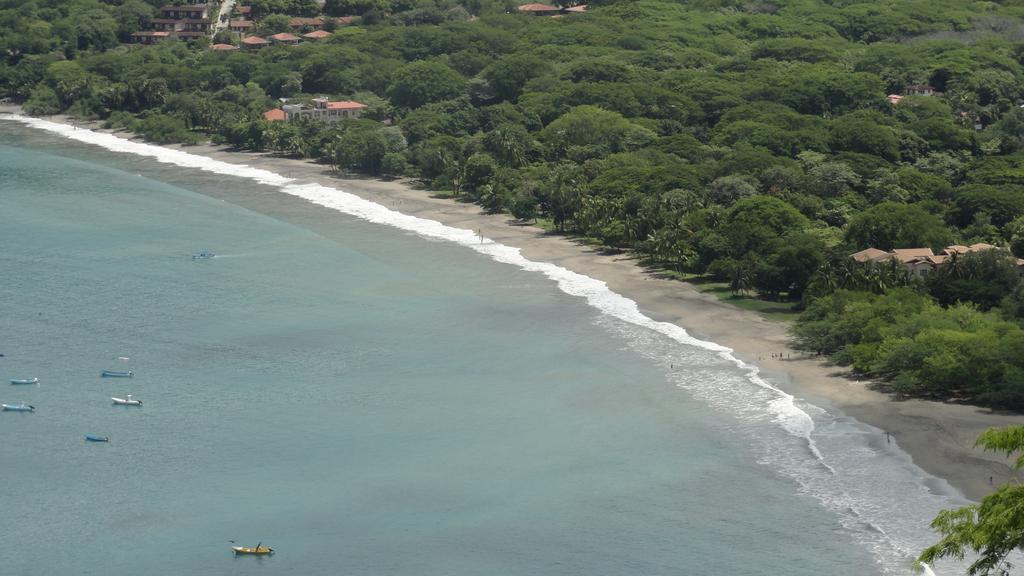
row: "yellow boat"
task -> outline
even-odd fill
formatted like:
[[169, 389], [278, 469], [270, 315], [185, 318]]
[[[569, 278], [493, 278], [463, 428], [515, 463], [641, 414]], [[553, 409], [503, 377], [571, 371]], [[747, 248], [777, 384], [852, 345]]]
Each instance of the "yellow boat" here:
[[265, 556], [274, 554], [274, 550], [269, 547], [264, 547], [259, 544], [255, 547], [232, 546], [232, 549], [235, 555], [260, 555]]

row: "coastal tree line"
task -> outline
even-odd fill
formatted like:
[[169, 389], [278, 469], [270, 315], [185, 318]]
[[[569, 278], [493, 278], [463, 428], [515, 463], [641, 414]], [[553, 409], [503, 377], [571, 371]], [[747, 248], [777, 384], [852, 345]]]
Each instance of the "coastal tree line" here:
[[[900, 366], [874, 357], [894, 339], [909, 315], [872, 318], [889, 329], [866, 338], [850, 325], [841, 342], [811, 330], [849, 306], [909, 293], [927, 305], [924, 315], [967, 314], [1013, 326], [1024, 314], [1017, 277], [1007, 272], [1009, 260], [965, 258], [924, 282], [912, 282], [896, 268], [855, 266], [847, 256], [862, 248], [932, 247], [985, 242], [1024, 257], [1024, 6], [1010, 1], [968, 5], [956, 0], [879, 2], [659, 0], [591, 2], [587, 13], [551, 18], [516, 13], [515, 3], [491, 0], [328, 0], [324, 15], [356, 17], [350, 25], [331, 24], [333, 35], [326, 41], [225, 52], [208, 50], [206, 41], [126, 47], [127, 36], [155, 14], [159, 0], [0, 0], [0, 95], [22, 103], [26, 112], [96, 118], [162, 143], [213, 140], [241, 148], [316, 159], [339, 169], [377, 176], [414, 178], [425, 187], [613, 249], [636, 252], [645, 262], [678, 274], [713, 276], [739, 293], [787, 302], [807, 310], [795, 329], [800, 344], [888, 382], [900, 393], [962, 399], [1024, 409], [1024, 388], [1008, 367], [996, 373], [992, 386], [961, 386], [912, 362]], [[362, 119], [337, 123], [267, 122], [261, 115], [283, 98], [308, 99], [320, 94], [369, 104]], [[261, 0], [251, 3], [260, 26], [281, 26], [285, 15], [320, 15], [318, 3], [299, 0]], [[992, 328], [1000, 340], [1016, 338], [1013, 331]]]

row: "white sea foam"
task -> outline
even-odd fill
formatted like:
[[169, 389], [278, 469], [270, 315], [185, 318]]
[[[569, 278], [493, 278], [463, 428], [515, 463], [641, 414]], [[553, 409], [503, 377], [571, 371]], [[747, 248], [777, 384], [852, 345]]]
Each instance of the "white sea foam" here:
[[[892, 559], [894, 552], [903, 556], [903, 567], [908, 554], [912, 556], [917, 542], [905, 543], [887, 533], [886, 527], [872, 520], [878, 515], [863, 511], [871, 502], [871, 493], [851, 495], [848, 482], [836, 481], [837, 470], [822, 453], [815, 437], [815, 420], [810, 413], [825, 413], [820, 408], [804, 403], [762, 378], [758, 368], [741, 360], [730, 348], [694, 337], [680, 326], [655, 320], [643, 314], [634, 301], [610, 290], [604, 282], [547, 262], [533, 261], [523, 257], [519, 249], [482, 238], [473, 231], [445, 225], [439, 222], [402, 213], [337, 189], [316, 184], [303, 183], [267, 170], [217, 160], [183, 151], [124, 139], [111, 134], [77, 128], [64, 124], [15, 115], [0, 115], [0, 119], [10, 120], [81, 142], [97, 145], [112, 151], [150, 157], [160, 162], [231, 176], [250, 179], [259, 183], [278, 187], [282, 192], [371, 222], [395, 227], [428, 238], [456, 243], [501, 262], [549, 277], [564, 293], [581, 298], [610, 318], [659, 334], [677, 343], [703, 350], [741, 371], [754, 390], [738, 390], [707, 372], [707, 381], [697, 385], [680, 384], [720, 408], [728, 410], [741, 418], [775, 423], [793, 440], [802, 444], [804, 453], [812, 457], [799, 457], [799, 445], [785, 459], [779, 456], [781, 445], [768, 447], [762, 461], [785, 468], [805, 490], [842, 515], [843, 510], [851, 510], [850, 518], [870, 526], [880, 537], [868, 543], [880, 558]], [[879, 560], [887, 572], [893, 563]], [[879, 550], [882, 545], [890, 546], [889, 550]], [[695, 382], [692, 372], [688, 382]]]

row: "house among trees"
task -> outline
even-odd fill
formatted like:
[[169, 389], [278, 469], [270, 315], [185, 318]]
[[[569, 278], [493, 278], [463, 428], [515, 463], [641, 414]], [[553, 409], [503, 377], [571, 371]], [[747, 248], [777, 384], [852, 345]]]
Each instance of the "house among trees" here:
[[255, 24], [249, 20], [229, 20], [229, 24], [228, 27], [230, 31], [242, 34], [250, 33]]
[[943, 94], [935, 90], [935, 88], [927, 84], [912, 84], [907, 86], [906, 92], [910, 95], [919, 96], [940, 96]]
[[258, 36], [247, 36], [241, 40], [241, 43], [244, 48], [256, 49], [261, 48], [270, 44], [268, 40]]
[[131, 42], [140, 44], [149, 45], [168, 38], [171, 34], [171, 32], [163, 31], [139, 31], [131, 34]]
[[316, 29], [321, 29], [324, 25], [324, 20], [320, 18], [309, 18], [298, 17], [290, 19], [289, 26], [294, 29], [303, 29], [307, 28]]
[[275, 44], [286, 44], [291, 45], [298, 44], [301, 40], [301, 38], [289, 33], [283, 32], [269, 36], [268, 39]]
[[302, 39], [303, 38], [310, 40], [320, 40], [331, 36], [331, 33], [323, 30], [316, 30], [302, 35]]
[[229, 44], [217, 43], [219, 44], [214, 44], [210, 46], [210, 49], [220, 51], [226, 51], [235, 50], [239, 47]]
[[[948, 246], [939, 254], [934, 254], [931, 248], [916, 248], [894, 249], [888, 252], [873, 248], [869, 248], [852, 254], [851, 258], [860, 263], [882, 263], [894, 260], [900, 263], [911, 277], [922, 279], [936, 268], [945, 264], [953, 258], [969, 253], [1004, 249], [985, 243], [977, 243], [969, 246], [957, 245]], [[1024, 274], [1024, 259], [1016, 259], [1018, 271]]]
[[310, 105], [302, 104], [284, 104], [281, 108], [269, 111], [263, 115], [269, 121], [284, 120], [292, 120], [302, 118], [308, 118], [329, 123], [344, 119], [355, 119], [360, 117], [367, 105], [354, 101], [331, 101], [326, 98], [314, 98]]
[[130, 36], [132, 43], [151, 44], [161, 39], [174, 38], [183, 41], [192, 40], [208, 36], [213, 28], [213, 24], [209, 17], [209, 7], [205, 4], [193, 5], [168, 5], [160, 8], [160, 17], [151, 19], [147, 22], [149, 30], [135, 32]]

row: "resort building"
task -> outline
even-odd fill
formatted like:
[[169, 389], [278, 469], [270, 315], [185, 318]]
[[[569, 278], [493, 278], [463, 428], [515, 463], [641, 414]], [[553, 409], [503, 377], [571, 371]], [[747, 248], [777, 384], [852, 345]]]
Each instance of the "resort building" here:
[[[977, 243], [970, 246], [952, 245], [945, 248], [941, 254], [936, 254], [929, 248], [915, 248], [895, 249], [888, 252], [873, 248], [869, 248], [852, 254], [851, 258], [860, 263], [882, 263], [893, 260], [900, 263], [911, 277], [922, 279], [938, 267], [946, 263], [953, 257], [973, 252], [1005, 249], [985, 243]], [[1018, 270], [1024, 275], [1024, 259], [1017, 258], [1016, 262]]]
[[330, 101], [325, 98], [314, 98], [310, 105], [302, 104], [290, 104], [286, 103], [279, 109], [272, 110], [265, 113], [264, 117], [269, 120], [293, 120], [301, 118], [307, 118], [330, 123], [345, 119], [355, 119], [360, 117], [363, 111], [367, 108], [365, 104], [353, 101]]
[[912, 84], [907, 86], [907, 91], [910, 95], [921, 96], [940, 96], [943, 94], [935, 90], [935, 88], [927, 84]]
[[294, 29], [319, 29], [323, 27], [324, 21], [320, 18], [307, 18], [298, 17], [290, 19], [289, 25]]
[[174, 38], [183, 41], [195, 40], [210, 35], [214, 28], [209, 16], [209, 7], [204, 3], [192, 5], [168, 5], [161, 7], [159, 17], [148, 20], [148, 30], [136, 32], [131, 35], [131, 43], [151, 44], [161, 39]]
[[180, 20], [187, 19], [193, 19], [197, 20], [209, 18], [209, 12], [206, 4], [180, 6], [174, 5], [165, 5], [160, 8], [161, 18], [166, 19]]
[[171, 32], [161, 31], [141, 31], [132, 33], [130, 37], [132, 43], [135, 43], [147, 45], [154, 44], [161, 40], [167, 39], [171, 34]]
[[286, 120], [286, 114], [282, 109], [278, 108], [267, 111], [263, 114], [264, 118], [268, 121], [282, 121]]
[[210, 46], [210, 49], [220, 51], [224, 51], [237, 50], [239, 47], [229, 44], [214, 44]]
[[292, 45], [297, 44], [302, 40], [299, 37], [289, 33], [280, 33], [269, 36], [268, 39], [275, 44], [285, 44]]
[[258, 36], [247, 36], [241, 40], [242, 47], [247, 48], [254, 49], [261, 48], [270, 44], [268, 40]]
[[230, 31], [235, 32], [241, 34], [246, 34], [250, 32], [254, 26], [254, 22], [247, 20], [230, 20], [228, 27]]
[[331, 33], [323, 30], [316, 30], [302, 35], [302, 38], [310, 40], [321, 40], [331, 36]]

